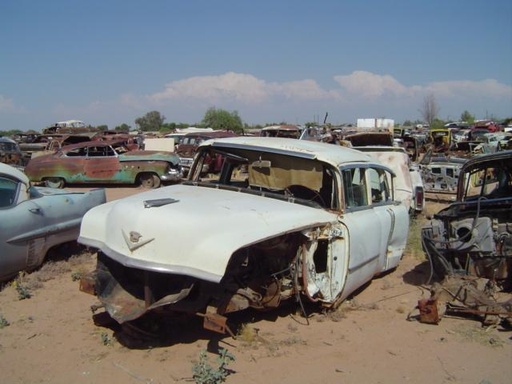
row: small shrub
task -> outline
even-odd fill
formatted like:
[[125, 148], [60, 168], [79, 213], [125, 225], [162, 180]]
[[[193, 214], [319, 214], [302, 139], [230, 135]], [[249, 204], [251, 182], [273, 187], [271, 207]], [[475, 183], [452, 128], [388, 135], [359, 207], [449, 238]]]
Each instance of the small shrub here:
[[251, 326], [247, 324], [243, 324], [237, 334], [237, 339], [241, 341], [249, 344], [254, 343], [258, 341], [258, 329], [254, 328]]
[[113, 343], [113, 341], [111, 337], [106, 332], [102, 332], [100, 335], [102, 343], [105, 346], [111, 346]]
[[13, 284], [18, 294], [18, 299], [21, 300], [28, 299], [32, 297], [32, 294], [30, 289], [26, 283], [25, 285], [24, 278], [24, 273], [20, 272], [17, 277], [13, 282]]
[[61, 260], [59, 261], [49, 261], [43, 264], [40, 269], [32, 274], [32, 278], [40, 282], [46, 282], [55, 279], [59, 276], [71, 271], [71, 268], [65, 260]]
[[307, 344], [305, 340], [304, 340], [299, 336], [292, 336], [280, 341], [280, 344], [286, 346], [290, 346], [299, 344], [300, 345], [305, 345]]
[[335, 322], [339, 322], [346, 318], [347, 316], [347, 311], [344, 307], [340, 306], [335, 310], [327, 312], [327, 316], [331, 321]]
[[76, 271], [72, 273], [71, 276], [72, 281], [76, 281], [80, 280], [83, 275], [83, 273], [79, 271]]
[[10, 325], [10, 324], [4, 316], [0, 314], [0, 329], [1, 329]]
[[194, 363], [192, 367], [193, 374], [193, 378], [196, 384], [218, 384], [224, 382], [227, 376], [234, 372], [226, 367], [231, 362], [235, 360], [235, 358], [227, 349], [221, 348], [219, 349], [220, 354], [217, 359], [217, 367], [212, 367], [209, 363], [206, 350], [201, 351], [198, 362]]

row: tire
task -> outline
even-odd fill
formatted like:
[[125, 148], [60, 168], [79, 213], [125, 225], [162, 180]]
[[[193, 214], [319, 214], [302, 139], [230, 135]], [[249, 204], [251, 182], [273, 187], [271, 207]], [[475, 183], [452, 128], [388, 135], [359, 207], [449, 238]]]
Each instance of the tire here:
[[62, 178], [54, 177], [56, 178], [46, 178], [44, 181], [45, 186], [51, 188], [56, 188], [60, 189], [64, 188], [65, 184], [65, 180]]
[[154, 189], [160, 187], [161, 183], [161, 181], [159, 177], [155, 174], [149, 173], [141, 173], [138, 178], [140, 184], [143, 188], [150, 189]]

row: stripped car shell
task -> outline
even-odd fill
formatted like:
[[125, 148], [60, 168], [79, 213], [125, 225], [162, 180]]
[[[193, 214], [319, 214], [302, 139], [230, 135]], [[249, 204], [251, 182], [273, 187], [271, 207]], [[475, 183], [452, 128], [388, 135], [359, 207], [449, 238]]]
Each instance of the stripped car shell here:
[[469, 159], [449, 156], [439, 156], [428, 150], [427, 152], [419, 163], [419, 168], [426, 192], [431, 193], [437, 193], [456, 194], [459, 181], [459, 174], [463, 164]]
[[[407, 240], [409, 217], [405, 206], [393, 198], [393, 171], [366, 154], [348, 148], [322, 143], [283, 138], [239, 137], [209, 140], [200, 146], [187, 181], [181, 184], [146, 192], [105, 204], [87, 213], [83, 220], [79, 242], [98, 249], [98, 264], [95, 271], [82, 280], [82, 290], [95, 293], [110, 315], [120, 323], [136, 319], [149, 312], [196, 314], [205, 318], [204, 326], [224, 333], [228, 313], [250, 308], [265, 309], [275, 308], [284, 300], [294, 298], [316, 302], [332, 308], [376, 275], [395, 268], [401, 259]], [[201, 180], [203, 164], [217, 154], [224, 159], [221, 172], [212, 179]]]
[[512, 151], [503, 151], [470, 159], [462, 167], [459, 177], [456, 201], [437, 213], [430, 222], [422, 228], [423, 247], [431, 262], [434, 272], [441, 279], [451, 275], [468, 275], [486, 278], [504, 288], [512, 289]]
[[97, 189], [86, 192], [74, 192], [31, 186], [25, 174], [16, 168], [0, 163], [0, 281], [5, 281], [15, 276], [19, 271], [32, 270], [40, 266], [51, 249], [57, 246], [70, 242], [76, 242], [82, 218], [86, 211], [105, 202], [106, 198], [104, 189]]
[[25, 172], [32, 182], [43, 182], [50, 187], [62, 188], [66, 184], [95, 183], [118, 184], [131, 184], [138, 183], [147, 188], [156, 188], [160, 186], [162, 181], [169, 182], [181, 181], [182, 174], [178, 156], [172, 152], [160, 151], [128, 150], [124, 141], [106, 141], [90, 141], [63, 147], [55, 153], [33, 158], [25, 168]]

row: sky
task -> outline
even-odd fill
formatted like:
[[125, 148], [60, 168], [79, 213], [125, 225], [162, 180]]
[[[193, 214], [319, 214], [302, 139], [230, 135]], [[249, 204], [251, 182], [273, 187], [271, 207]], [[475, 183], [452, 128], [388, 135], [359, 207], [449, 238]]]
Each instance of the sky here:
[[111, 130], [124, 123], [136, 129], [135, 119], [155, 110], [163, 114], [166, 123], [199, 124], [209, 107], [237, 113], [247, 125], [280, 123], [299, 124], [327, 121], [332, 124], [355, 123], [358, 118], [387, 118], [398, 122], [421, 120], [425, 98], [433, 96], [439, 110], [438, 117], [447, 121], [457, 121], [465, 110], [478, 119], [512, 117], [512, 0], [315, 0], [153, 0], [149, 1], [133, 0], [0, 0], [0, 130], [40, 130], [61, 120], [78, 119], [92, 125], [107, 125]]

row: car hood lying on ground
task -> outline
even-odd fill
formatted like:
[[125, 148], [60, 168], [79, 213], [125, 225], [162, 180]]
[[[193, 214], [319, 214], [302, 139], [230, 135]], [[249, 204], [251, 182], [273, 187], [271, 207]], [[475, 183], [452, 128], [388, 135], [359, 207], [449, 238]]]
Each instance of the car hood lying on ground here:
[[[233, 252], [245, 246], [286, 233], [314, 226], [337, 221], [337, 214], [302, 205], [242, 192], [190, 185], [176, 185], [139, 194], [93, 208], [83, 217], [79, 242], [96, 248], [126, 266], [155, 271], [188, 275], [214, 282], [220, 282]], [[119, 232], [112, 232], [110, 228], [120, 228]]]

